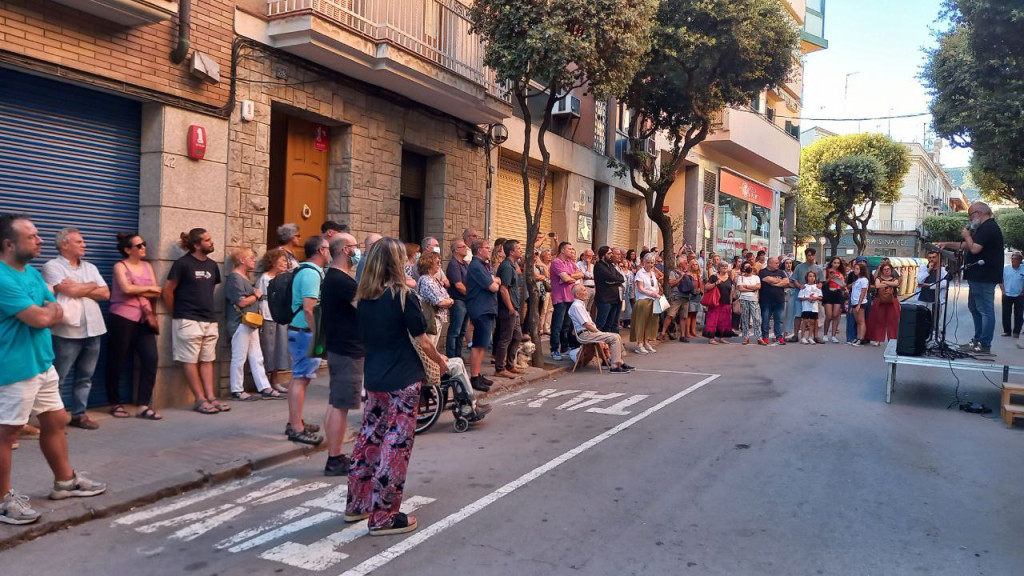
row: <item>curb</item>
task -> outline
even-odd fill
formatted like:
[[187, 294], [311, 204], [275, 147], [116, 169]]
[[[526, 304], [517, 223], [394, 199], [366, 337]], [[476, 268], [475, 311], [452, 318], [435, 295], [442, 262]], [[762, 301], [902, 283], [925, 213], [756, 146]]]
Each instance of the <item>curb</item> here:
[[163, 499], [248, 476], [255, 471], [264, 469], [326, 449], [326, 444], [322, 443], [319, 447], [290, 446], [285, 450], [252, 458], [245, 458], [211, 469], [198, 469], [192, 472], [168, 478], [164, 480], [120, 491], [116, 501], [93, 507], [87, 498], [47, 513], [39, 522], [23, 527], [12, 534], [0, 536], [0, 552], [51, 533], [92, 521], [116, 515]]
[[[78, 500], [73, 503], [45, 514], [39, 522], [22, 527], [11, 527], [19, 530], [10, 534], [0, 535], [0, 551], [11, 549], [21, 544], [64, 529], [115, 515], [168, 498], [192, 491], [216, 485], [247, 476], [256, 471], [265, 469], [327, 449], [325, 442], [316, 447], [292, 445], [286, 449], [255, 457], [249, 457], [209, 469], [198, 469], [192, 472], [168, 478], [161, 481], [119, 491], [117, 500], [97, 506], [90, 505], [90, 499]], [[546, 364], [543, 373], [498, 382], [487, 394], [481, 394], [481, 398], [492, 397], [568, 371], [572, 366], [557, 366]]]

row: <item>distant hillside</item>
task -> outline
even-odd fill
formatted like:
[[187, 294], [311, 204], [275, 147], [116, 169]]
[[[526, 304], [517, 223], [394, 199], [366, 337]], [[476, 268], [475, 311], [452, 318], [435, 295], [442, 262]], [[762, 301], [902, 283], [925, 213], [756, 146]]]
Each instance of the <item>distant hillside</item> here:
[[954, 168], [944, 167], [945, 172], [949, 175], [953, 185], [961, 189], [969, 203], [974, 202], [980, 199], [980, 191], [975, 185], [971, 176], [969, 167], [956, 167]]

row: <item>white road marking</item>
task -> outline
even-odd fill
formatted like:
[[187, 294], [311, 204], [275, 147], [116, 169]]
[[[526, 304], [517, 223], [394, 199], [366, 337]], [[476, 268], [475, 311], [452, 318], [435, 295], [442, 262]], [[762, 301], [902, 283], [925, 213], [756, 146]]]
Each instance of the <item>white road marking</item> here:
[[704, 379], [593, 438], [523, 475], [432, 525], [422, 528], [404, 540], [397, 543], [342, 574], [342, 576], [364, 576], [406, 553], [429, 539], [482, 510], [491, 504], [535, 480], [548, 472], [636, 424], [717, 379], [721, 375], [709, 375]]
[[331, 484], [323, 482], [312, 482], [307, 484], [284, 490], [271, 494], [252, 502], [252, 505], [261, 505], [292, 497], [297, 495], [331, 486]]
[[235, 500], [236, 503], [243, 504], [253, 501], [288, 487], [298, 481], [293, 478], [283, 478], [274, 481], [261, 488], [247, 494]]
[[623, 409], [627, 407], [640, 402], [649, 397], [648, 395], [634, 395], [606, 408], [589, 408], [586, 412], [600, 414], [622, 416], [632, 413]]
[[624, 393], [617, 393], [599, 394], [594, 391], [584, 391], [572, 399], [555, 408], [558, 410], [565, 410], [574, 411], [597, 404], [605, 400], [610, 400], [624, 395]]
[[216, 516], [184, 527], [169, 537], [172, 539], [187, 541], [191, 541], [238, 516], [246, 510], [244, 506], [237, 506]]
[[226, 504], [213, 508], [207, 509], [192, 513], [174, 517], [169, 519], [138, 527], [136, 531], [142, 533], [152, 533], [164, 528], [178, 526], [210, 517], [236, 507], [234, 504]]
[[154, 518], [158, 516], [184, 508], [196, 503], [201, 502], [267, 479], [263, 476], [250, 476], [185, 497], [168, 504], [127, 515], [114, 521], [112, 525], [129, 525]]
[[[305, 545], [294, 542], [286, 542], [261, 554], [262, 559], [280, 562], [287, 565], [314, 571], [321, 571], [329, 568], [350, 556], [346, 553], [336, 550], [362, 536], [368, 535], [367, 520], [362, 520], [311, 544]], [[433, 498], [418, 496], [413, 496], [403, 502], [400, 509], [402, 513], [410, 514], [423, 506], [436, 500]]]
[[501, 405], [514, 405], [523, 403], [526, 399], [520, 399], [509, 402], [507, 401], [513, 398], [526, 395], [534, 390], [533, 388], [524, 388], [516, 392], [488, 399], [492, 404], [497, 405], [501, 402]]
[[232, 547], [228, 551], [235, 553], [253, 548], [302, 530], [309, 527], [341, 517], [342, 514], [331, 512], [322, 512], [293, 522]]
[[257, 527], [247, 529], [221, 541], [213, 546], [217, 549], [222, 549], [230, 547], [250, 539], [262, 533], [276, 528], [308, 513], [310, 509], [302, 507], [297, 507], [286, 510], [273, 519]]
[[528, 403], [527, 406], [534, 408], [540, 408], [548, 399], [580, 393], [580, 390], [564, 390], [560, 391], [555, 389], [546, 389], [538, 393], [537, 399]]
[[721, 376], [715, 374], [698, 372], [684, 371], [665, 370], [655, 369], [650, 369], [636, 368], [634, 372], [648, 372], [655, 373], [678, 374], [686, 375], [703, 376]]
[[341, 484], [329, 491], [321, 497], [304, 502], [300, 506], [322, 508], [331, 511], [342, 513], [345, 511], [347, 495], [347, 484]]

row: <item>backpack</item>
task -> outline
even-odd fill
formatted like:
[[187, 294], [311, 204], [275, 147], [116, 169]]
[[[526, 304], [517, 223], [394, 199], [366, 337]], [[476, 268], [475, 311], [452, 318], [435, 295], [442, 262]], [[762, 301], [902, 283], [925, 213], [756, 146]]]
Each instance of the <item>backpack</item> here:
[[310, 266], [306, 266], [304, 262], [297, 268], [278, 274], [268, 284], [266, 297], [271, 316], [275, 323], [285, 325], [290, 324], [301, 308], [292, 309], [293, 285], [297, 272], [303, 268], [315, 269]]
[[688, 299], [693, 297], [696, 287], [694, 280], [688, 273], [684, 273], [676, 286], [676, 290], [681, 297]]

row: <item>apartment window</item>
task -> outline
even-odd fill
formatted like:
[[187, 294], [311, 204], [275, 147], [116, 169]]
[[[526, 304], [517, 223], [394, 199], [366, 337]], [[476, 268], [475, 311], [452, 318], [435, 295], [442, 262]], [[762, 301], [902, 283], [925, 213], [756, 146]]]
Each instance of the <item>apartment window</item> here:
[[761, 112], [761, 102], [760, 95], [756, 95], [751, 101], [750, 106], [754, 111]]
[[823, 0], [806, 0], [806, 9], [813, 10], [820, 13], [824, 13], [823, 4], [824, 4]]
[[824, 34], [823, 30], [824, 26], [823, 15], [808, 11], [805, 14], [804, 30], [809, 34], [818, 38], [824, 38]]
[[769, 122], [773, 123], [775, 122], [776, 112], [774, 108], [767, 108], [766, 111], [766, 115]]
[[603, 155], [606, 151], [607, 108], [607, 101], [600, 100], [595, 102], [595, 118], [593, 146], [594, 150]]
[[623, 134], [627, 134], [630, 126], [630, 112], [624, 103], [619, 103], [618, 107], [617, 124], [617, 130]]

